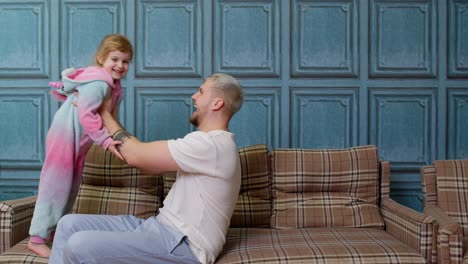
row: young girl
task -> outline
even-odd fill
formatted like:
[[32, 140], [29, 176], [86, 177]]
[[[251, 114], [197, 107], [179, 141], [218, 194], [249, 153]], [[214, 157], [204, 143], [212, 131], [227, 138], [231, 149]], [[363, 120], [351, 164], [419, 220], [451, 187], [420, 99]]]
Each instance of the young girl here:
[[[28, 248], [39, 255], [48, 257], [51, 249], [45, 244], [53, 239], [53, 232], [59, 219], [71, 210], [78, 192], [86, 154], [94, 142], [95, 143], [121, 157], [116, 148], [117, 142], [114, 142], [104, 126], [101, 118], [97, 111], [105, 99], [112, 97], [111, 111], [116, 118], [117, 108], [122, 98], [120, 79], [124, 77], [128, 70], [133, 54], [132, 45], [126, 37], [116, 34], [112, 34], [105, 37], [100, 44], [95, 55], [95, 66], [77, 69], [70, 68], [62, 71], [62, 82], [51, 82], [50, 85], [58, 89], [52, 92], [63, 104], [56, 113], [46, 138], [46, 157], [41, 171], [38, 195], [29, 233], [31, 237], [28, 244]], [[74, 92], [78, 92], [79, 96], [75, 96]]]

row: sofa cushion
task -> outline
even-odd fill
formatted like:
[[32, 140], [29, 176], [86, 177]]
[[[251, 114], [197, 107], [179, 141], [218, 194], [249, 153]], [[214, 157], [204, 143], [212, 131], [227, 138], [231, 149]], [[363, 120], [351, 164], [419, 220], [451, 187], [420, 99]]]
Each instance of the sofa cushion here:
[[163, 183], [162, 178], [158, 175], [145, 175], [140, 173], [136, 168], [132, 168], [109, 152], [94, 144], [89, 151], [86, 157], [81, 186], [73, 210], [74, 213], [90, 214], [109, 214], [113, 215], [124, 214], [131, 214], [144, 219], [157, 213], [161, 204], [161, 199], [163, 191]]
[[309, 228], [284, 230], [261, 228], [232, 228], [228, 230], [225, 246], [217, 259], [216, 264], [227, 263], [234, 264], [239, 263], [413, 263], [426, 263], [425, 259], [416, 251], [383, 230], [371, 228]]
[[271, 209], [271, 181], [269, 175], [270, 171], [269, 166], [268, 148], [264, 145], [260, 144], [241, 148], [239, 151], [242, 175], [242, 181], [239, 195], [231, 221], [230, 226], [233, 227], [270, 227]]
[[468, 190], [468, 160], [438, 160], [433, 163], [434, 164], [437, 184], [437, 205], [462, 227], [464, 236], [468, 236], [468, 208], [467, 204]]
[[335, 227], [367, 227], [384, 228], [384, 223], [378, 207], [379, 199], [379, 162], [376, 146], [363, 146], [353, 148], [329, 150], [295, 149], [278, 149], [271, 152], [271, 161], [273, 192], [273, 212], [271, 224], [273, 228]]
[[48, 264], [48, 257], [41, 257], [29, 250], [28, 251], [27, 245], [30, 237], [26, 237], [28, 238], [24, 239], [5, 252], [0, 255], [0, 263], [21, 264]]
[[[231, 227], [269, 227], [271, 215], [271, 184], [269, 174], [269, 166], [268, 149], [265, 145], [259, 144], [240, 148], [239, 150], [242, 179], [240, 192], [230, 224]], [[166, 174], [164, 177], [164, 197], [166, 197], [176, 178], [176, 174]]]
[[463, 239], [463, 262], [464, 264], [468, 263], [468, 236], [464, 236]]

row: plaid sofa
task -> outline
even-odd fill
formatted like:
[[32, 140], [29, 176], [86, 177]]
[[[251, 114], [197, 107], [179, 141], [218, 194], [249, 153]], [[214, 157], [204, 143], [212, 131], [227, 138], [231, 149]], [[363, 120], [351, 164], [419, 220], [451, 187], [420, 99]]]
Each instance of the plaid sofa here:
[[[79, 193], [72, 213], [95, 214], [132, 214], [144, 218], [155, 215], [162, 204], [163, 178], [155, 175], [142, 175], [136, 168], [131, 168], [124, 162], [116, 158], [108, 152], [103, 151], [101, 147], [94, 145], [87, 154]], [[28, 236], [29, 228], [35, 204], [36, 197], [28, 197], [16, 200], [0, 202], [0, 252], [4, 252], [0, 256], [0, 263], [47, 263], [48, 259], [35, 255], [27, 249]]]
[[421, 173], [422, 189], [424, 200], [424, 213], [435, 218], [439, 226], [437, 237], [437, 247], [434, 248], [434, 256], [437, 260], [437, 263], [445, 264], [446, 263], [468, 263], [468, 160], [436, 160], [430, 165], [421, 167]]
[[[336, 150], [278, 149], [271, 151], [264, 145], [254, 145], [239, 149], [242, 171], [242, 186], [223, 250], [218, 257], [216, 263], [431, 263], [433, 259], [433, 245], [437, 228], [434, 218], [414, 211], [395, 202], [389, 198], [389, 163], [379, 161], [376, 146], [366, 146]], [[73, 213], [132, 214], [147, 217], [156, 214], [161, 203], [175, 179], [175, 174], [157, 175], [141, 175], [98, 147], [93, 147], [87, 157], [82, 185]], [[47, 259], [36, 256], [26, 249], [27, 233], [34, 204], [34, 197], [0, 203], [1, 246], [0, 263], [47, 263]]]

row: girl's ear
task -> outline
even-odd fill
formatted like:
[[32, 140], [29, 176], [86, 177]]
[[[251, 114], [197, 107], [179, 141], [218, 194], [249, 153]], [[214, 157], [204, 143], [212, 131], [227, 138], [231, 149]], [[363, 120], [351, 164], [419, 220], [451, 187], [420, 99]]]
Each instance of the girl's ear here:
[[97, 56], [97, 60], [101, 66], [102, 64], [103, 66], [103, 61], [104, 61], [102, 57], [103, 56], [98, 55], [100, 56]]

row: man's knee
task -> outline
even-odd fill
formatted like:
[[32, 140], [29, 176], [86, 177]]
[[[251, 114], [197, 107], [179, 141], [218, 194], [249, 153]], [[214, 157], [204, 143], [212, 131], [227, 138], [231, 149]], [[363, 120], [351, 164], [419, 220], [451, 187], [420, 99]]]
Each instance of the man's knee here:
[[74, 229], [74, 226], [80, 221], [80, 217], [77, 215], [71, 214], [69, 214], [64, 216], [58, 221], [56, 230], [70, 231]]
[[66, 242], [64, 246], [63, 252], [63, 256], [66, 263], [82, 263], [82, 257], [90, 257], [89, 246], [89, 240], [87, 237], [86, 231], [82, 231], [84, 232], [79, 232], [72, 234]]

